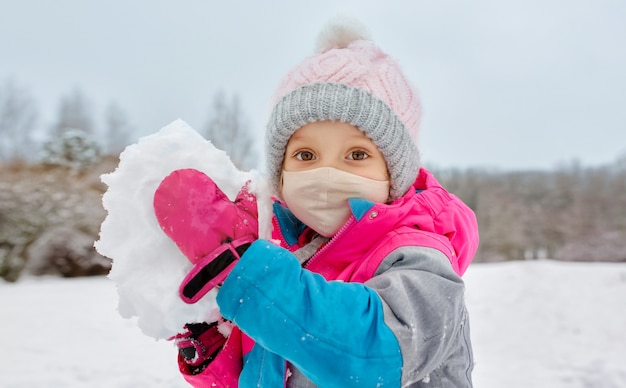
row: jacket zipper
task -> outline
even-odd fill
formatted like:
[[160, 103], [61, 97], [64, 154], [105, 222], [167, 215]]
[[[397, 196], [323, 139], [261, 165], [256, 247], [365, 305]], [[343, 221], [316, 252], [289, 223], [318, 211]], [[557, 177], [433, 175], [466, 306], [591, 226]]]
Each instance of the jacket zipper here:
[[330, 246], [334, 245], [335, 242], [342, 237], [345, 232], [356, 222], [356, 219], [352, 214], [349, 219], [331, 239], [310, 258], [303, 266], [303, 268], [307, 268], [327, 250]]

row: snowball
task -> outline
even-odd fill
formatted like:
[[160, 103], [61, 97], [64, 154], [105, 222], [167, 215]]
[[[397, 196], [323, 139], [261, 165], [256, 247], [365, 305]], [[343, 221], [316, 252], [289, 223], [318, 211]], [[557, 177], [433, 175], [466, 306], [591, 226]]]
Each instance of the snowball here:
[[101, 226], [99, 240], [94, 243], [97, 251], [113, 261], [109, 276], [116, 284], [119, 297], [118, 311], [123, 318], [137, 318], [138, 325], [143, 333], [156, 339], [166, 339], [181, 331], [186, 323], [216, 321], [219, 315], [215, 298], [218, 291], [214, 288], [195, 304], [187, 304], [180, 299], [178, 293], [179, 285], [192, 266], [174, 243], [161, 230], [153, 211], [153, 195], [161, 180], [176, 169], [193, 168], [203, 172], [212, 178], [229, 198], [233, 199], [245, 182], [250, 181], [249, 190], [257, 196], [259, 215], [259, 237], [269, 239], [271, 231], [271, 201], [268, 180], [257, 171], [245, 172], [239, 171], [230, 160], [226, 153], [216, 148], [182, 120], [176, 120], [156, 133], [140, 139], [137, 144], [130, 145], [121, 153], [119, 164], [115, 171], [100, 177], [108, 187], [102, 199], [107, 215]]

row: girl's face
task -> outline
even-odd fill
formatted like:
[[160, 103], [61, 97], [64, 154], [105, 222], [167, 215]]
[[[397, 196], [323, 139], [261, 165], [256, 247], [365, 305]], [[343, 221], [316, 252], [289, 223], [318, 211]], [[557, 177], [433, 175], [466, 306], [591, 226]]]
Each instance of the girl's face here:
[[356, 127], [346, 123], [331, 121], [320, 121], [307, 124], [296, 131], [292, 136], [287, 144], [283, 169], [290, 172], [303, 171], [323, 167], [331, 167], [367, 178], [382, 181], [389, 179], [386, 163], [382, 154], [374, 143], [361, 131]]

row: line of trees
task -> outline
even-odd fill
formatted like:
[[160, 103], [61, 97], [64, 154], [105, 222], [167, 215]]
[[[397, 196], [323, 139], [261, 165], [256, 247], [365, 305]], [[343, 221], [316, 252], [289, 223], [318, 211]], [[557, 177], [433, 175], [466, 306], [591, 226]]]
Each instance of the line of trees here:
[[[39, 117], [37, 103], [30, 93], [11, 79], [6, 79], [0, 86], [0, 163], [20, 159], [32, 162], [48, 158], [51, 150], [60, 148], [57, 143], [66, 141], [70, 137], [75, 144], [77, 137], [83, 137], [79, 141], [83, 143], [89, 143], [94, 147], [92, 151], [98, 154], [117, 155], [135, 138], [135, 129], [126, 111], [114, 101], [105, 108], [102, 127], [98, 132], [93, 115], [91, 102], [80, 89], [76, 88], [60, 99], [55, 121], [42, 131], [37, 125]], [[215, 94], [212, 101], [207, 104], [207, 120], [204, 128], [197, 128], [203, 136], [209, 139], [219, 148], [226, 150], [235, 164], [241, 169], [248, 170], [256, 167], [258, 161], [257, 140], [252, 135], [238, 95], [229, 96], [223, 91], [219, 90]]]
[[9, 79], [0, 84], [0, 161], [8, 161], [18, 159], [30, 161], [37, 161], [41, 155], [39, 153], [45, 143], [65, 134], [69, 131], [80, 131], [90, 140], [99, 142], [99, 149], [106, 153], [119, 153], [129, 141], [134, 130], [124, 110], [115, 103], [110, 103], [105, 112], [103, 129], [102, 133], [96, 133], [92, 110], [92, 105], [88, 98], [77, 88], [61, 98], [59, 104], [57, 114], [54, 122], [46, 127], [40, 128], [38, 124], [39, 120], [38, 105], [32, 95], [25, 88], [18, 86], [13, 80]]
[[475, 169], [435, 171], [444, 186], [464, 200], [476, 213], [479, 223], [481, 238], [477, 261], [492, 261], [549, 258], [573, 261], [626, 261], [626, 153], [610, 165], [598, 167], [584, 167], [576, 163], [549, 171], [528, 171], [506, 172]]

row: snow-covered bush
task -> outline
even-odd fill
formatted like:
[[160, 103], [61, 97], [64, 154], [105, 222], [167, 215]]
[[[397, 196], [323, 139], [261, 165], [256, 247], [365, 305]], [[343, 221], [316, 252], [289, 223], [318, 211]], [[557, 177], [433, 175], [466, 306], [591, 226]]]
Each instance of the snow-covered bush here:
[[43, 161], [45, 164], [62, 166], [71, 168], [73, 170], [83, 170], [99, 161], [101, 153], [100, 148], [97, 142], [92, 139], [89, 134], [84, 131], [76, 129], [68, 129], [58, 137], [48, 141], [43, 146]]
[[59, 275], [65, 277], [71, 277], [101, 275], [109, 272], [111, 264], [110, 260], [98, 254], [93, 248], [94, 237], [91, 235], [73, 227], [63, 226], [55, 226], [44, 231], [28, 248], [26, 252], [27, 259], [23, 271], [31, 275]]
[[586, 236], [580, 239], [572, 239], [556, 252], [554, 259], [572, 261], [603, 261], [626, 262], [626, 244], [625, 240], [626, 234], [624, 231], [613, 230], [595, 235]]

